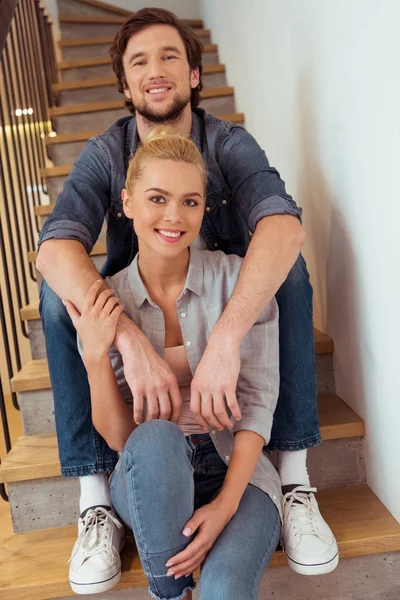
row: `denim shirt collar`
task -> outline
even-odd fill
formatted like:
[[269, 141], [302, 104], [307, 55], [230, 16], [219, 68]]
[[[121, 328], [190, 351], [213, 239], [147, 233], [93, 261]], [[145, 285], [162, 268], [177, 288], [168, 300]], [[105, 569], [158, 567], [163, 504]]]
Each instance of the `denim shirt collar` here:
[[[204, 269], [201, 251], [194, 248], [189, 248], [190, 255], [188, 272], [183, 290], [179, 298], [188, 290], [199, 296], [203, 295], [204, 277]], [[133, 299], [137, 308], [140, 308], [146, 300], [151, 305], [156, 308], [159, 308], [152, 300], [141, 278], [138, 266], [139, 252], [128, 267], [128, 280]]]
[[[128, 128], [125, 146], [125, 156], [128, 161], [133, 157], [137, 150], [140, 140], [137, 131], [137, 124], [136, 117], [133, 117], [130, 121]], [[192, 119], [191, 138], [202, 153], [202, 148], [204, 136], [204, 132], [202, 126], [202, 121], [200, 117], [196, 112], [192, 110]]]

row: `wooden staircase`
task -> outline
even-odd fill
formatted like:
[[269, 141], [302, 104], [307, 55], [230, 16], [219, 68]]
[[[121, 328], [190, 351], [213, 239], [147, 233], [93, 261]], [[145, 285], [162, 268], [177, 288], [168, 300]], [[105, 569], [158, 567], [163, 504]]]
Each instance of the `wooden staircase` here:
[[[0, 549], [0, 598], [7, 600], [41, 600], [71, 596], [67, 562], [75, 539], [79, 492], [77, 480], [61, 478], [54, 419], [54, 407], [38, 304], [34, 302], [20, 310], [22, 317], [28, 324], [32, 354], [32, 358], [12, 380], [12, 390], [18, 393], [24, 432], [0, 466], [0, 482], [7, 482], [14, 533]], [[400, 526], [366, 484], [363, 450], [364, 421], [336, 394], [333, 365], [334, 342], [326, 335], [315, 329], [315, 346], [318, 380], [318, 403], [323, 445], [309, 451], [309, 468], [313, 483], [321, 490], [318, 497], [322, 512], [338, 539], [342, 563], [329, 577], [319, 578], [320, 595], [316, 595], [315, 578], [298, 577], [289, 570], [282, 552], [276, 552], [270, 567], [282, 567], [275, 571], [283, 574], [277, 579], [282, 583], [293, 580], [293, 589], [304, 592], [301, 598], [316, 597], [332, 600], [342, 598], [358, 600], [361, 596], [353, 595], [351, 576], [352, 570], [374, 569], [378, 556], [395, 562], [400, 546]], [[46, 139], [47, 151], [54, 165], [41, 171], [49, 189], [50, 205], [37, 207], [36, 214], [43, 222], [51, 213], [57, 196], [76, 158], [88, 139], [100, 133], [118, 118], [128, 114], [123, 97], [117, 90], [107, 51], [116, 30], [129, 13], [96, 0], [59, 0], [62, 40], [58, 43], [64, 59], [59, 63], [62, 81], [53, 86], [61, 104], [51, 111], [56, 136]], [[218, 63], [218, 46], [211, 42], [211, 35], [199, 19], [189, 21], [205, 45], [204, 87], [200, 104], [207, 110], [233, 122], [244, 123], [244, 115], [236, 112], [233, 87], [227, 85], [224, 65]], [[101, 600], [120, 598], [118, 590], [147, 585], [132, 538], [123, 552], [123, 571], [121, 581], [116, 590], [96, 596]], [[339, 580], [341, 576], [349, 580], [343, 596], [331, 590], [323, 592], [325, 582]], [[104, 234], [92, 250], [92, 258], [98, 268], [104, 263], [105, 251]], [[377, 595], [380, 590], [365, 591], [365, 598], [400, 598], [399, 586], [397, 595]], [[278, 583], [273, 596], [261, 596], [280, 600], [287, 597]], [[130, 598], [148, 598], [144, 588], [132, 591]], [[35, 261], [37, 253], [31, 252], [28, 261]]]

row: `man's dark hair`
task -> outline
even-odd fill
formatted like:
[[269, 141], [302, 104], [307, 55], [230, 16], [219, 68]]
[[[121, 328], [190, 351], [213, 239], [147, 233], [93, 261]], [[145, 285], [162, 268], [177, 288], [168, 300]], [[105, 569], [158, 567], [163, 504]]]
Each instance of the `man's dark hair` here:
[[189, 65], [191, 70], [199, 68], [200, 80], [197, 87], [191, 91], [191, 107], [195, 108], [199, 105], [200, 99], [200, 92], [203, 88], [202, 79], [202, 55], [204, 48], [202, 43], [191, 28], [176, 17], [176, 15], [167, 10], [159, 8], [143, 8], [129, 17], [124, 23], [117, 33], [114, 39], [109, 51], [112, 61], [112, 66], [117, 78], [118, 86], [118, 90], [123, 93], [126, 86], [126, 82], [123, 64], [123, 56], [130, 38], [136, 33], [145, 27], [159, 24], [172, 26], [177, 30], [184, 44]]

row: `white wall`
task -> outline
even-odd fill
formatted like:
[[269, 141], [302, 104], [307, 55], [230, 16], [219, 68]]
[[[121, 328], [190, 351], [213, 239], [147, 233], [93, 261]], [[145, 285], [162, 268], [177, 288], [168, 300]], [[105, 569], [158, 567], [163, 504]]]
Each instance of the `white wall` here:
[[266, 150], [268, 156], [286, 181], [288, 189], [303, 207], [307, 242], [305, 253], [315, 287], [315, 322], [333, 337], [335, 344], [335, 365], [338, 394], [365, 419], [367, 430], [365, 449], [369, 484], [395, 516], [400, 521], [400, 349], [400, 286], [399, 282], [400, 244], [398, 208], [399, 204], [400, 121], [399, 36], [400, 5], [397, 0], [384, 0], [378, 4], [372, 0], [279, 0], [200, 0], [206, 27], [211, 28], [214, 42], [219, 43], [221, 62], [226, 62], [229, 84], [235, 86], [238, 110], [245, 113], [247, 127]]
[[154, 0], [146, 2], [138, 0], [104, 0], [109, 4], [130, 10], [134, 12], [144, 7], [153, 7], [153, 6], [170, 10], [175, 13], [181, 18], [201, 18], [199, 0]]

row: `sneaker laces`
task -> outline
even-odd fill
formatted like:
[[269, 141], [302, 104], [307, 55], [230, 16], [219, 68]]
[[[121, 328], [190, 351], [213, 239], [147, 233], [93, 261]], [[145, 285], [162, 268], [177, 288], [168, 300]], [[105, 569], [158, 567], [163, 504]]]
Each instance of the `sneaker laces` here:
[[319, 509], [313, 493], [317, 492], [317, 488], [311, 488], [299, 486], [284, 496], [284, 511], [285, 517], [290, 511], [294, 511], [296, 515], [296, 519], [298, 526], [298, 533], [301, 535], [316, 535], [322, 541], [328, 544], [330, 543], [326, 533], [321, 532], [318, 521]]
[[107, 540], [109, 536], [111, 522], [113, 522], [119, 529], [123, 527], [122, 523], [109, 511], [98, 506], [96, 509], [89, 510], [83, 520], [85, 529], [81, 539], [81, 542], [77, 551], [68, 561], [68, 563], [72, 561], [78, 550], [82, 550], [82, 558], [81, 565], [89, 557], [99, 554], [100, 550], [108, 554], [108, 547]]

